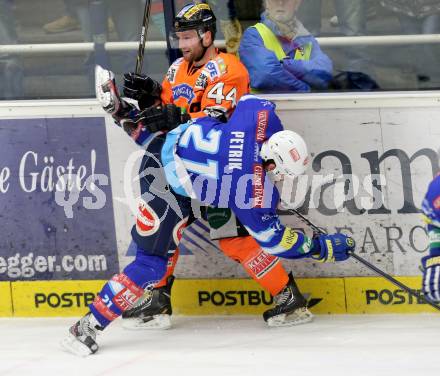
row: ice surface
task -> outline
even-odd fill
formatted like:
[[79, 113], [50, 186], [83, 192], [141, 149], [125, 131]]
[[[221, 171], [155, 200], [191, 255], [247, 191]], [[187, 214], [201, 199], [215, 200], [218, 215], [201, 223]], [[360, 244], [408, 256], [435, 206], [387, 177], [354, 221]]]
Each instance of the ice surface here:
[[98, 353], [87, 358], [79, 358], [62, 351], [59, 346], [59, 342], [75, 319], [70, 318], [42, 319], [0, 319], [0, 375], [57, 375], [61, 376], [78, 375], [168, 376], [259, 375], [273, 376], [295, 375], [302, 376], [319, 375], [323, 376], [336, 375], [370, 375], [374, 376], [387, 375], [440, 375], [440, 314], [427, 315], [357, 315], [317, 316], [311, 324], [288, 328], [267, 328], [260, 317], [249, 316], [231, 317], [173, 317], [174, 328], [167, 331], [125, 331], [118, 320], [98, 338], [100, 349]]

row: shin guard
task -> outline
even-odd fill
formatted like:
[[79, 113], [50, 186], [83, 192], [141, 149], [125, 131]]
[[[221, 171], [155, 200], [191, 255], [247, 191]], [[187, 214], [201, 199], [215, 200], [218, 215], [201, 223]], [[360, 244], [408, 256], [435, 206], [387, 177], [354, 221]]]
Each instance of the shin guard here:
[[124, 269], [123, 273], [116, 275], [109, 281], [104, 286], [92, 304], [88, 307], [102, 327], [106, 326], [125, 311], [133, 306], [139, 298], [143, 295], [145, 286], [154, 286], [164, 275], [166, 268], [166, 259], [156, 256], [147, 255], [139, 249], [135, 260]]
[[226, 238], [218, 240], [220, 247], [227, 256], [241, 264], [249, 275], [263, 288], [273, 296], [277, 295], [286, 285], [289, 280], [289, 276], [278, 258], [263, 251], [255, 240], [250, 236], [244, 237]]

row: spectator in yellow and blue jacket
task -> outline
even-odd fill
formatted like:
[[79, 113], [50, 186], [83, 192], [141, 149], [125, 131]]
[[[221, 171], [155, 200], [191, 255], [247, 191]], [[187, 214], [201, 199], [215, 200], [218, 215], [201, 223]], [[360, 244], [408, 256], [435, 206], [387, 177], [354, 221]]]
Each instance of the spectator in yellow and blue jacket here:
[[302, 0], [265, 0], [265, 10], [262, 16], [261, 22], [247, 29], [244, 33], [240, 44], [239, 53], [240, 59], [249, 71], [252, 90], [267, 92], [306, 92], [316, 89], [321, 90], [327, 88], [332, 76], [332, 63], [330, 59], [321, 49], [316, 39], [310, 34], [296, 17], [296, 11]]

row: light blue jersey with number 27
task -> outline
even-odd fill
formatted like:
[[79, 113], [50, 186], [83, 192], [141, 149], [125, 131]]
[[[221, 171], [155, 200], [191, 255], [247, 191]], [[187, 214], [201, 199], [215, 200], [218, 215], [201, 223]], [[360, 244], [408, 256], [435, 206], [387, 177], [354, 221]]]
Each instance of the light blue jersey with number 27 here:
[[214, 118], [206, 117], [197, 119], [182, 125], [168, 133], [161, 155], [168, 182], [176, 193], [194, 198], [207, 205], [218, 207], [230, 208], [241, 222], [266, 252], [283, 257], [298, 258], [310, 256], [311, 239], [282, 225], [276, 212], [276, 208], [279, 202], [279, 193], [265, 173], [260, 155], [261, 144], [276, 132], [283, 130], [281, 122], [275, 112], [275, 105], [269, 101], [250, 95], [243, 97], [238, 103], [233, 115], [227, 123], [223, 123]]

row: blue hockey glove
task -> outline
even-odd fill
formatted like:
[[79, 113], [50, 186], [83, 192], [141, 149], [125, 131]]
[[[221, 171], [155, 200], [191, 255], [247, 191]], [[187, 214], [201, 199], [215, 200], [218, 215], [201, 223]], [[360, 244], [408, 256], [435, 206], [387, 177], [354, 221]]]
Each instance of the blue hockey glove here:
[[312, 258], [319, 261], [324, 262], [334, 262], [343, 261], [350, 257], [350, 252], [354, 250], [355, 246], [355, 243], [354, 239], [343, 234], [337, 233], [338, 234], [321, 235], [314, 239], [313, 252]]
[[423, 257], [421, 261], [423, 268], [423, 281], [422, 288], [425, 296], [429, 299], [436, 302], [440, 302], [440, 255], [433, 256], [431, 255]]

